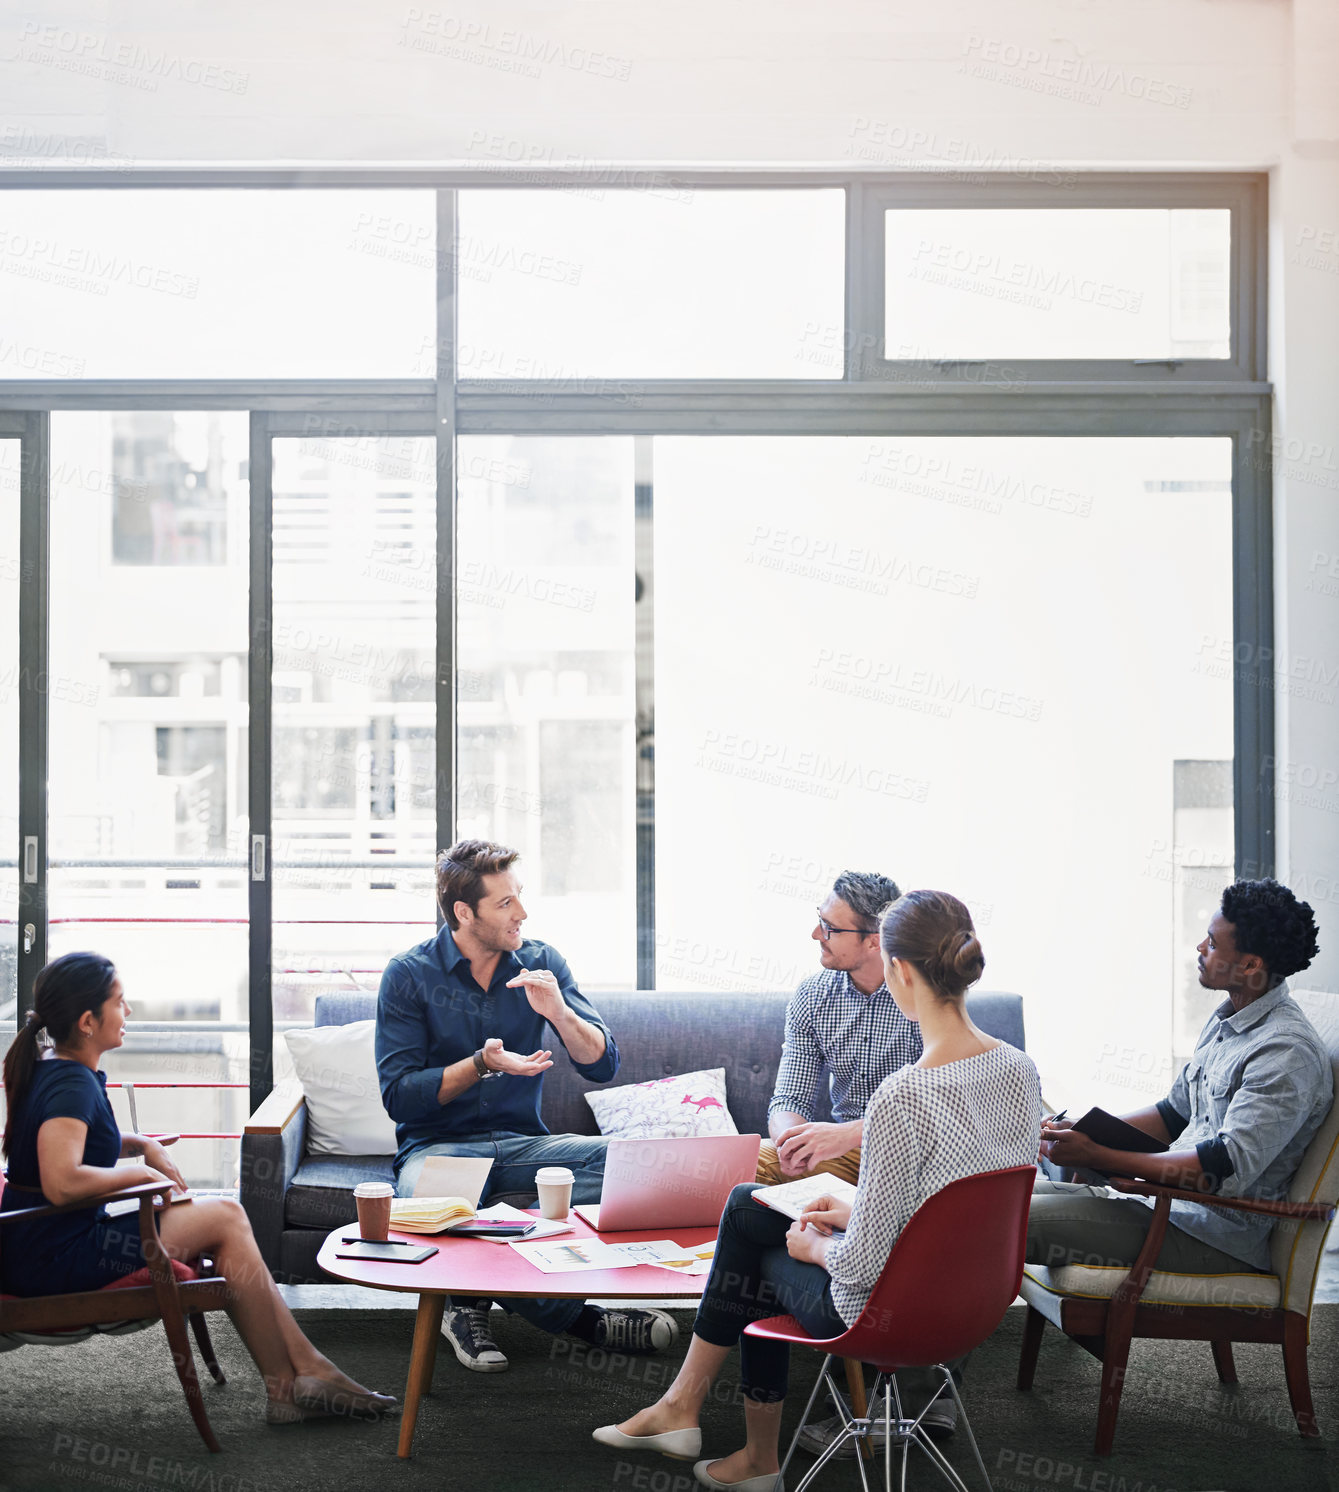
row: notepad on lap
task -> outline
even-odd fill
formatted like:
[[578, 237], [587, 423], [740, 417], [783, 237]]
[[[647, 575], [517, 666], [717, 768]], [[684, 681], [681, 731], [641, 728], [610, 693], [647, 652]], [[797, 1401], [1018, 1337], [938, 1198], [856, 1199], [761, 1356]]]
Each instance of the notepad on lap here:
[[773, 1186], [761, 1188], [753, 1193], [754, 1200], [795, 1220], [820, 1197], [826, 1196], [853, 1205], [857, 1194], [856, 1186], [840, 1178], [824, 1173]]
[[[1120, 1151], [1152, 1154], [1169, 1151], [1170, 1146], [1099, 1107], [1093, 1107], [1072, 1125], [1073, 1129], [1105, 1147]], [[1110, 1176], [1123, 1174], [1094, 1167], [1074, 1169], [1074, 1180], [1088, 1184], [1104, 1185]]]
[[1160, 1153], [1170, 1149], [1167, 1144], [1098, 1107], [1094, 1107], [1073, 1123], [1073, 1128], [1104, 1147], [1121, 1151], [1143, 1153]]

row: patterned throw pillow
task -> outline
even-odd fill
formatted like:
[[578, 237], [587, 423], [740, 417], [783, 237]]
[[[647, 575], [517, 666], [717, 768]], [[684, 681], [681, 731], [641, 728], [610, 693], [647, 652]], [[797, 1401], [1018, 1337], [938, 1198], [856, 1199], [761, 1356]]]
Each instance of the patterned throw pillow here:
[[640, 1139], [735, 1134], [739, 1133], [726, 1105], [725, 1069], [719, 1068], [608, 1089], [590, 1091], [584, 1095], [592, 1110], [601, 1134], [616, 1138]]

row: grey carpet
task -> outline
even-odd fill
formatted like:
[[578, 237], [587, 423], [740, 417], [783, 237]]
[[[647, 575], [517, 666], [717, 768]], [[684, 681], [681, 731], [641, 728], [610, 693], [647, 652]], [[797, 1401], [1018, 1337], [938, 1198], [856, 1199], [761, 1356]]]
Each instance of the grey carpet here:
[[[206, 1400], [225, 1453], [211, 1457], [196, 1436], [158, 1329], [62, 1349], [30, 1348], [0, 1356], [0, 1492], [95, 1486], [125, 1492], [339, 1492], [343, 1489], [553, 1489], [562, 1492], [693, 1492], [692, 1468], [654, 1455], [620, 1455], [590, 1441], [592, 1427], [622, 1418], [658, 1395], [682, 1353], [614, 1362], [509, 1317], [496, 1332], [513, 1363], [508, 1374], [484, 1377], [463, 1371], [443, 1343], [433, 1391], [420, 1415], [412, 1462], [394, 1458], [398, 1421], [370, 1425], [320, 1421], [280, 1429], [263, 1425], [259, 1379], [227, 1320], [215, 1314], [211, 1328], [230, 1383], [221, 1388], [206, 1381]], [[1319, 1307], [1309, 1358], [1323, 1440], [1303, 1442], [1292, 1426], [1278, 1348], [1238, 1346], [1239, 1389], [1220, 1389], [1206, 1344], [1138, 1343], [1134, 1350], [1113, 1456], [1103, 1461], [1091, 1453], [1099, 1377], [1096, 1361], [1048, 1329], [1035, 1391], [1023, 1395], [1013, 1388], [1023, 1312], [1015, 1308], [970, 1365], [967, 1403], [997, 1492], [1245, 1492], [1263, 1488], [1324, 1492], [1332, 1486], [1339, 1421], [1339, 1306]], [[409, 1311], [299, 1311], [311, 1338], [335, 1360], [372, 1385], [402, 1394], [414, 1320]], [[707, 1452], [721, 1455], [739, 1442], [742, 1421], [732, 1360], [703, 1418]], [[816, 1354], [795, 1354], [790, 1426], [817, 1369]], [[818, 1489], [859, 1487], [856, 1469], [848, 1462], [831, 1467], [818, 1480]], [[922, 1457], [912, 1462], [912, 1487], [942, 1486]], [[964, 1473], [970, 1463], [960, 1434], [950, 1456]]]

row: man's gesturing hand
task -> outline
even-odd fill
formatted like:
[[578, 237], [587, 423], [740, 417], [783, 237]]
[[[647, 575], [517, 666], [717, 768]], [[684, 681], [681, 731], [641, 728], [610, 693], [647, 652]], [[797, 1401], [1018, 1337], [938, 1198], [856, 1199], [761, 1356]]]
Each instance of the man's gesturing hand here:
[[486, 1066], [496, 1071], [521, 1076], [537, 1076], [553, 1065], [551, 1050], [539, 1050], [526, 1057], [506, 1050], [500, 1038], [488, 1038], [483, 1045], [483, 1060]]
[[524, 970], [506, 984], [508, 988], [522, 987], [532, 1010], [551, 1023], [555, 1023], [567, 1009], [555, 974], [547, 970]]

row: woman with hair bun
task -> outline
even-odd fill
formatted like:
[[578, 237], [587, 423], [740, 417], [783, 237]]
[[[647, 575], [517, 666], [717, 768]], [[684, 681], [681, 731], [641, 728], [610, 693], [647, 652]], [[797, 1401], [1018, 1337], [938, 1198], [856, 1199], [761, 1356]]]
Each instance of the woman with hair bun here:
[[[0, 1210], [8, 1212], [87, 1201], [88, 1207], [6, 1225], [0, 1261], [0, 1292], [27, 1297], [96, 1290], [145, 1267], [137, 1218], [111, 1219], [99, 1199], [130, 1186], [167, 1181], [183, 1192], [188, 1188], [165, 1147], [176, 1137], [160, 1140], [120, 1132], [106, 1094], [101, 1058], [122, 1044], [130, 1008], [113, 964], [101, 955], [78, 951], [49, 962], [33, 982], [34, 1007], [3, 1059], [7, 1117], [2, 1146], [9, 1165]], [[322, 1355], [302, 1333], [262, 1260], [246, 1214], [237, 1202], [219, 1197], [161, 1210], [155, 1219], [165, 1252], [184, 1262], [209, 1254], [228, 1283], [228, 1313], [265, 1379], [267, 1422], [291, 1423], [313, 1414], [377, 1415], [395, 1408], [396, 1399], [363, 1388]], [[45, 1030], [51, 1050], [43, 1056], [38, 1034]]]
[[925, 1050], [919, 1061], [892, 1072], [874, 1092], [867, 1109], [857, 1196], [850, 1206], [823, 1196], [795, 1223], [753, 1201], [754, 1184], [735, 1187], [724, 1211], [710, 1275], [684, 1365], [663, 1398], [619, 1425], [595, 1430], [595, 1439], [621, 1449], [649, 1449], [685, 1459], [700, 1454], [700, 1408], [735, 1342], [740, 1342], [747, 1439], [745, 1447], [722, 1459], [698, 1461], [694, 1471], [703, 1486], [749, 1492], [772, 1492], [779, 1469], [778, 1442], [788, 1366], [787, 1344], [742, 1335], [747, 1322], [789, 1312], [818, 1339], [839, 1335], [857, 1321], [903, 1227], [923, 1202], [951, 1182], [982, 1172], [1035, 1164], [1040, 1139], [1041, 1099], [1036, 1067], [1023, 1052], [980, 1031], [966, 1014], [966, 991], [983, 973], [985, 959], [966, 906], [948, 893], [920, 889], [905, 894], [885, 911], [879, 928], [886, 983], [902, 1013], [920, 1025]]

